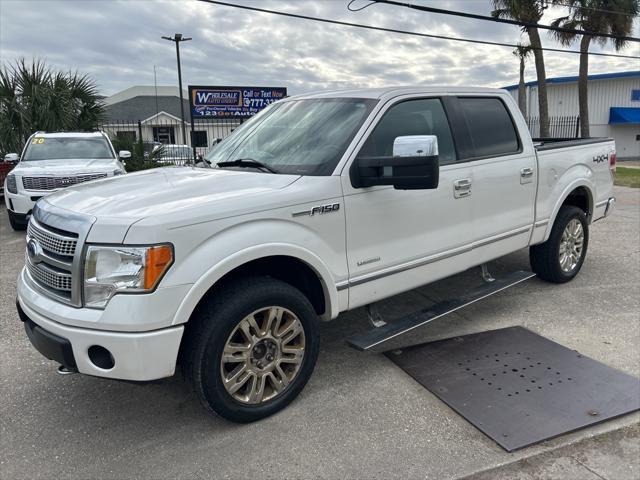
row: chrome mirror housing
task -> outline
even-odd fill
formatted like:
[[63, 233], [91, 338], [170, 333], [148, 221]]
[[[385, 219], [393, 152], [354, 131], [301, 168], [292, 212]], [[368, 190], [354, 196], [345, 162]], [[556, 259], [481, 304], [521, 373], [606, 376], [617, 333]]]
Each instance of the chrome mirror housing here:
[[437, 136], [433, 135], [412, 135], [408, 136], [400, 136], [395, 138], [393, 146], [392, 157], [430, 157], [438, 155], [438, 143]]

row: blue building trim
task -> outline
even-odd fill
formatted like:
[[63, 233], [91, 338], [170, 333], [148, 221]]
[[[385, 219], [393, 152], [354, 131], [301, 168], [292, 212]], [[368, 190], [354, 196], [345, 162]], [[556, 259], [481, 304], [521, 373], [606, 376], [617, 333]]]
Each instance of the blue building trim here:
[[[640, 70], [638, 71], [634, 71], [618, 72], [599, 74], [588, 75], [588, 80], [600, 80], [616, 78], [640, 77]], [[568, 76], [564, 77], [548, 78], [546, 81], [547, 84], [555, 84], [577, 82], [579, 77], [577, 76]], [[517, 90], [518, 84], [502, 87], [507, 90]], [[537, 86], [537, 81], [525, 82], [525, 86]]]
[[609, 124], [640, 124], [640, 107], [610, 107]]

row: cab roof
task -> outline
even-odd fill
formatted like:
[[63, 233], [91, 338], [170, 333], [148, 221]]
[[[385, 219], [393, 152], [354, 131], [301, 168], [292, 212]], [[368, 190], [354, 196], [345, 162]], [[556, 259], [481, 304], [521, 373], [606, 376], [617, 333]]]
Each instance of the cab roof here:
[[481, 94], [509, 94], [504, 90], [482, 87], [431, 86], [401, 86], [397, 87], [372, 88], [354, 89], [341, 89], [311, 92], [289, 97], [285, 100], [313, 99], [318, 98], [358, 98], [387, 99], [403, 95], [412, 94], [466, 94], [470, 93]]
[[33, 134], [34, 137], [49, 138], [100, 138], [106, 135], [102, 132], [98, 131], [94, 132], [48, 132], [38, 131]]

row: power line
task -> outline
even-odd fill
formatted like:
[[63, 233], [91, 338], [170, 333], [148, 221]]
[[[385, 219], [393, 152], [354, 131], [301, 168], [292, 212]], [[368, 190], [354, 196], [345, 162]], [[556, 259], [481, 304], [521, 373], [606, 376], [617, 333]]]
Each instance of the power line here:
[[556, 27], [544, 24], [500, 18], [464, 12], [450, 10], [418, 5], [392, 0], [376, 0], [376, 3], [386, 4], [403, 7], [426, 12], [440, 14], [469, 18], [486, 21], [515, 25], [527, 28], [536, 28], [572, 34], [605, 37], [625, 41], [640, 42], [640, 38], [624, 36], [620, 36], [612, 34], [561, 27]]
[[360, 7], [356, 8], [352, 8], [352, 4], [359, 0], [350, 0], [350, 1], [347, 6], [347, 9], [352, 12], [358, 12], [363, 10], [376, 3], [378, 2], [375, 0], [369, 0], [369, 3]]
[[636, 17], [640, 16], [639, 14], [634, 14], [615, 10], [611, 10], [594, 7], [583, 5], [578, 5], [565, 2], [561, 2], [556, 0], [554, 3], [556, 5], [563, 6], [569, 8], [576, 9], [597, 11], [605, 13], [609, 13], [626, 16], [632, 17]]
[[[199, 0], [200, 2], [235, 8], [263, 13], [326, 23], [391, 33], [395, 33], [413, 36], [478, 44], [516, 48], [517, 44], [463, 38], [407, 31], [396, 29], [355, 23], [291, 13], [272, 10], [230, 3], [217, 0]], [[589, 52], [588, 55], [610, 57], [640, 59], [640, 56], [595, 52]], [[572, 50], [542, 47], [538, 50], [562, 53], [579, 54], [582, 52]], [[532, 47], [533, 51], [538, 48]]]

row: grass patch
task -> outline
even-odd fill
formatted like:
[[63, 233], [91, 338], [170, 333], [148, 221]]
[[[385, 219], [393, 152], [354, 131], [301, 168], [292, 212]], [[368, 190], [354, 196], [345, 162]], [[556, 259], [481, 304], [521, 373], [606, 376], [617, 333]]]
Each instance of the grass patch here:
[[640, 168], [633, 168], [623, 167], [617, 166], [616, 171], [615, 181], [615, 185], [622, 186], [632, 187], [636, 188], [640, 188]]

